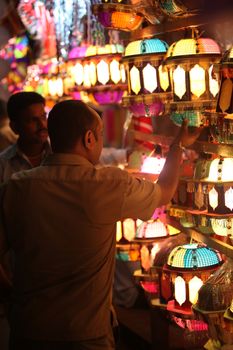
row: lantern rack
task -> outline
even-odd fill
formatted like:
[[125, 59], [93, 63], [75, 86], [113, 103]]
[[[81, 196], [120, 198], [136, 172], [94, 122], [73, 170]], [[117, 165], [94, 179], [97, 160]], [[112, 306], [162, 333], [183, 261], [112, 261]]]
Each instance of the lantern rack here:
[[[206, 153], [217, 154], [224, 157], [233, 157], [233, 148], [231, 144], [218, 144], [212, 143], [205, 141], [196, 141], [194, 144], [189, 147], [189, 149], [192, 149], [198, 152], [202, 152]], [[132, 132], [134, 136], [137, 140], [151, 142], [157, 144], [161, 144], [161, 145], [169, 147], [172, 142], [174, 137], [162, 135], [163, 134], [146, 134], [139, 131], [132, 131]]]
[[172, 21], [166, 21], [162, 23], [155, 24], [146, 26], [146, 27], [138, 29], [132, 32], [131, 37], [132, 35], [132, 40], [135, 40], [143, 38], [150, 38], [156, 36], [160, 36], [172, 32], [183, 30], [187, 28], [194, 27], [199, 27], [219, 23], [225, 22], [227, 20], [231, 21], [233, 13], [232, 5], [228, 5], [224, 10], [224, 8], [216, 13], [209, 12], [207, 16], [206, 13], [195, 14], [189, 17], [178, 18]]

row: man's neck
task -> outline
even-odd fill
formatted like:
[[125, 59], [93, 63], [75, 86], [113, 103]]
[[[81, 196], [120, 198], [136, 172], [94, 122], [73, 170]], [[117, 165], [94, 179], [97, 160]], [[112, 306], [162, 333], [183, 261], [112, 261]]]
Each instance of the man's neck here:
[[30, 144], [24, 143], [19, 140], [18, 141], [18, 145], [20, 149], [26, 156], [31, 157], [36, 156], [40, 154], [41, 154], [45, 147], [45, 144]]

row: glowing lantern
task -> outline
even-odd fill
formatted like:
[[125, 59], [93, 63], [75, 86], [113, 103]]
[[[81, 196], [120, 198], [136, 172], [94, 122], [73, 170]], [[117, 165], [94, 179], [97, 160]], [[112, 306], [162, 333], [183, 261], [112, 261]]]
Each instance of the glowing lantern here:
[[209, 174], [209, 175], [206, 180], [209, 181], [215, 182], [220, 181], [222, 182], [233, 181], [232, 168], [233, 170], [233, 158], [217, 158], [213, 160], [212, 161], [210, 165]]
[[211, 225], [213, 232], [219, 236], [227, 237], [228, 236], [232, 236], [233, 234], [233, 219], [231, 218], [221, 218], [223, 219], [217, 218], [211, 218]]
[[124, 31], [129, 31], [137, 29], [141, 24], [143, 20], [143, 15], [135, 11], [132, 7], [132, 5], [128, 5], [116, 3], [117, 4], [111, 3], [107, 3], [103, 4], [93, 4], [92, 9], [93, 13], [98, 17], [98, 21], [105, 27], [111, 29], [123, 30]]
[[[162, 274], [170, 274], [171, 282], [174, 287], [174, 296], [175, 302], [170, 303], [168, 308], [171, 312], [173, 309], [191, 311], [190, 306], [196, 302], [199, 290], [203, 284], [213, 272], [221, 265], [222, 261], [221, 255], [217, 251], [200, 244], [194, 243], [192, 244], [188, 244], [174, 248], [169, 255], [166, 266], [165, 264]], [[163, 288], [161, 292], [163, 295]]]
[[[163, 240], [170, 236], [178, 234], [180, 231], [176, 229], [170, 225], [165, 224], [159, 219], [155, 219], [140, 223], [137, 229], [135, 237], [134, 242], [139, 243], [142, 247], [140, 252], [141, 258], [141, 266], [143, 271], [147, 271], [153, 266], [153, 262], [155, 257], [159, 250], [159, 246]], [[159, 244], [158, 242], [159, 239]]]
[[125, 50], [125, 54], [123, 60], [125, 68], [128, 73], [128, 95], [123, 98], [123, 105], [129, 108], [135, 116], [152, 116], [161, 115], [164, 110], [164, 105], [171, 97], [170, 91], [171, 91], [170, 81], [167, 69], [162, 66], [162, 61], [168, 47], [166, 43], [156, 38], [148, 39], [134, 41], [128, 44]]
[[180, 125], [185, 117], [190, 120], [190, 125], [198, 126], [204, 122], [204, 114], [205, 110], [212, 110], [216, 105], [216, 97], [219, 90], [219, 83], [213, 75], [213, 65], [218, 62], [221, 56], [220, 48], [214, 40], [207, 38], [193, 38], [191, 39], [182, 39], [172, 44], [169, 48], [166, 57], [165, 64], [169, 70], [173, 88], [173, 101], [169, 107], [172, 111], [171, 118], [175, 124]]
[[126, 84], [126, 75], [124, 71], [124, 67], [122, 63], [120, 63], [121, 58], [124, 51], [124, 46], [117, 44], [108, 44], [104, 46], [89, 46], [85, 52], [85, 56], [82, 61], [82, 64], [84, 68], [84, 74], [83, 85], [79, 88], [86, 90], [90, 94], [91, 94], [95, 102], [101, 104], [119, 103], [127, 87]]
[[[220, 158], [216, 158], [210, 163], [209, 174], [205, 179], [204, 177], [203, 181], [210, 182], [210, 189], [208, 195], [209, 202], [208, 211], [217, 213], [221, 214], [232, 213], [233, 207], [233, 181], [232, 174], [233, 158]], [[212, 183], [216, 183], [213, 185]]]
[[162, 170], [166, 160], [165, 158], [157, 157], [146, 157], [143, 162], [141, 169], [141, 173], [159, 174]]
[[116, 239], [117, 243], [116, 245], [117, 251], [116, 255], [117, 259], [123, 260], [126, 261], [134, 261], [139, 260], [139, 245], [133, 242], [134, 236], [135, 238], [136, 225], [136, 221], [130, 218], [128, 218], [122, 221], [118, 221], [116, 227]]
[[232, 100], [233, 92], [233, 47], [231, 47], [231, 49], [226, 52], [223, 57], [221, 61], [220, 69], [221, 73], [221, 84], [218, 99], [216, 111], [222, 113], [226, 114], [224, 115], [229, 115], [233, 113], [233, 104]]

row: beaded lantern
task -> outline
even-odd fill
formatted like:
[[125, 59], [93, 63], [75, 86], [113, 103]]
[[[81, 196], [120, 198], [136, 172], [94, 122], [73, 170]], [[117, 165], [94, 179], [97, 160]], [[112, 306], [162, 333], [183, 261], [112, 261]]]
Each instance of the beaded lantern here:
[[167, 69], [162, 64], [162, 60], [168, 48], [167, 44], [163, 41], [156, 38], [151, 39], [137, 40], [128, 44], [125, 50], [125, 54], [123, 58], [124, 65], [127, 72], [128, 86], [128, 95], [123, 98], [123, 105], [130, 109], [134, 116], [157, 116], [163, 113], [164, 107], [164, 103], [168, 101], [171, 96], [171, 89], [170, 80]]
[[190, 126], [198, 126], [204, 123], [205, 119], [204, 114], [205, 110], [212, 110], [216, 105], [216, 100], [219, 89], [219, 84], [213, 73], [214, 64], [219, 61], [221, 57], [221, 53], [219, 45], [213, 40], [209, 38], [192, 38], [188, 39], [182, 39], [174, 43], [170, 46], [166, 56], [165, 64], [169, 70], [173, 88], [173, 100], [168, 108], [172, 111], [171, 118], [176, 125], [181, 125], [184, 118], [188, 118]]
[[[182, 312], [191, 312], [191, 305], [196, 303], [199, 289], [208, 278], [222, 263], [222, 258], [219, 252], [201, 244], [194, 243], [178, 246], [172, 250], [163, 269], [161, 281], [161, 296], [167, 300], [173, 298], [175, 299], [170, 301], [168, 306], [170, 311], [179, 310]], [[163, 285], [163, 280], [167, 282], [169, 276], [171, 282], [169, 294], [168, 286]], [[165, 294], [163, 289], [163, 288], [165, 288]]]

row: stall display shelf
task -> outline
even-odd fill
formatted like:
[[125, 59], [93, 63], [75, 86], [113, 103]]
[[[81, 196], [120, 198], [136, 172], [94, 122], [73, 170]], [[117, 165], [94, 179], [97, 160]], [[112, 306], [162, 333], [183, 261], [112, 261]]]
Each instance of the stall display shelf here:
[[[233, 146], [229, 144], [222, 144], [212, 143], [204, 141], [197, 141], [193, 144], [189, 148], [194, 150], [198, 152], [202, 152], [206, 153], [217, 154], [220, 156], [227, 157], [233, 157]], [[135, 138], [139, 140], [148, 142], [152, 142], [156, 144], [160, 144], [164, 146], [170, 146], [174, 138], [174, 136], [166, 136], [158, 134], [146, 134], [139, 131], [132, 131], [134, 135]]]

